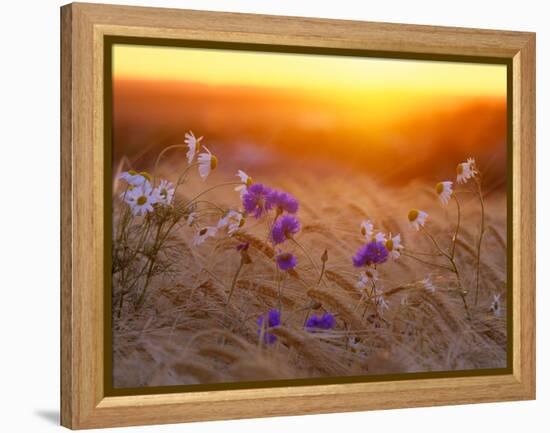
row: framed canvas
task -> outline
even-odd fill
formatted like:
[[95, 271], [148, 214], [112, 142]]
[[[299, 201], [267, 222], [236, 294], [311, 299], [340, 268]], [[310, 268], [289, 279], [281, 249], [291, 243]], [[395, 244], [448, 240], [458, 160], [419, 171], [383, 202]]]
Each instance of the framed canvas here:
[[61, 246], [61, 424], [72, 429], [531, 399], [535, 399], [535, 35], [531, 33], [88, 4], [76, 4], [61, 7]]

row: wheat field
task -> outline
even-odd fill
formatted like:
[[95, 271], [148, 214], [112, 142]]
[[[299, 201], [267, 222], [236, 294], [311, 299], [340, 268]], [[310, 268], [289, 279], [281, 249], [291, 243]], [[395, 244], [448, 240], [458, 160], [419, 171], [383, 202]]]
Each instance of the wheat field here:
[[[250, 173], [255, 179], [289, 192], [299, 200], [301, 228], [295, 239], [302, 248], [290, 246], [299, 264], [289, 272], [277, 272], [274, 258], [278, 252], [268, 238], [269, 218], [249, 219], [234, 235], [215, 236], [198, 246], [192, 242], [197, 231], [182, 219], [173, 227], [149, 273], [150, 287], [138, 308], [120, 273], [131, 272], [113, 268], [113, 383], [116, 388], [349, 376], [366, 376], [393, 373], [448, 371], [505, 367], [507, 358], [506, 307], [507, 270], [506, 255], [506, 196], [502, 190], [485, 191], [485, 230], [480, 252], [479, 296], [475, 303], [477, 243], [480, 229], [480, 205], [474, 194], [466, 192], [460, 196], [462, 221], [456, 242], [456, 262], [470, 312], [466, 313], [454, 273], [442, 267], [442, 257], [421, 255], [434, 250], [430, 238], [411, 228], [406, 216], [410, 208], [424, 209], [429, 215], [426, 225], [442, 247], [448, 249], [456, 224], [455, 205], [441, 206], [431, 184], [421, 181], [391, 186], [366, 174], [347, 176], [344, 172], [324, 176], [304, 171], [265, 174]], [[379, 267], [378, 287], [385, 304], [382, 309], [364, 296], [356, 284], [359, 272], [352, 264], [352, 256], [362, 243], [360, 223], [367, 218], [373, 221], [377, 230], [400, 235], [404, 247], [402, 256]], [[175, 203], [185, 201], [210, 185], [234, 177], [234, 173], [218, 169], [206, 183], [193, 175], [177, 193]], [[240, 196], [230, 185], [204, 193], [204, 198], [222, 208], [239, 208]], [[258, 327], [258, 318], [272, 309], [280, 310], [281, 324], [268, 330], [276, 339], [268, 345]], [[330, 329], [311, 332], [303, 327], [308, 317], [330, 311], [337, 323]], [[114, 179], [113, 227], [118, 227], [125, 205], [118, 196], [123, 187]], [[250, 262], [238, 272], [241, 256], [235, 247], [247, 243]], [[170, 179], [178, 169], [175, 160], [161, 166], [161, 174]], [[133, 287], [139, 287], [147, 276], [137, 274]], [[148, 251], [151, 233], [144, 234], [143, 249]], [[495, 306], [495, 295], [501, 301]], [[405, 253], [414, 252], [415, 259]]]

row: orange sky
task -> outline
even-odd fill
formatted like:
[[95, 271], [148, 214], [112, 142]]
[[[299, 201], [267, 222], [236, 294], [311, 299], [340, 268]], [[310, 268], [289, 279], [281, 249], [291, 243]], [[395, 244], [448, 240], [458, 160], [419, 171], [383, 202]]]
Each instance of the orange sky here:
[[113, 70], [115, 78], [124, 78], [196, 82], [214, 86], [245, 86], [296, 90], [333, 99], [337, 97], [340, 104], [350, 107], [362, 105], [367, 98], [371, 104], [379, 105], [378, 115], [386, 114], [397, 115], [415, 105], [419, 101], [448, 96], [459, 97], [506, 97], [506, 66], [500, 65], [388, 59], [373, 58], [255, 52], [228, 50], [169, 47], [153, 47], [134, 45], [115, 45], [113, 49]]
[[[114, 45], [113, 50], [115, 156], [151, 155], [143, 149], [154, 149], [181, 140], [185, 131], [191, 129], [202, 135], [228, 156], [241, 155], [248, 143], [254, 143], [255, 150], [272, 154], [265, 163], [277, 164], [273, 151], [310, 159], [314, 156], [376, 171], [385, 171], [395, 157], [406, 160], [411, 169], [418, 165], [432, 166], [436, 158], [454, 166], [454, 160], [475, 153], [481, 158], [505, 158], [506, 122], [506, 65], [500, 65], [317, 55], [129, 45]], [[347, 150], [342, 152], [342, 142]]]
[[168, 47], [153, 47], [134, 45], [115, 45], [113, 55], [114, 77], [195, 81], [217, 85], [241, 85], [295, 88], [314, 90], [324, 89], [340, 91], [367, 92], [382, 88], [421, 93], [447, 92], [456, 94], [502, 96], [506, 89], [506, 69], [504, 65], [479, 64], [432, 61], [423, 61], [354, 57], [257, 52], [229, 50]]

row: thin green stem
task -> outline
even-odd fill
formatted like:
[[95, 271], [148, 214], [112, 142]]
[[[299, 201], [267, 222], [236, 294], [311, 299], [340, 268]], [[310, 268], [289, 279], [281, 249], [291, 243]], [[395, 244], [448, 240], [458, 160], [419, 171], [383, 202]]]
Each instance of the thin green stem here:
[[309, 304], [303, 307], [298, 308], [292, 311], [291, 311], [286, 315], [284, 320], [282, 320], [282, 324], [286, 326], [288, 324], [289, 324], [294, 317], [301, 312], [312, 308], [313, 303], [311, 301]]
[[232, 297], [238, 278], [239, 275], [242, 269], [244, 264], [243, 260], [241, 260], [239, 266], [236, 271], [232, 280], [231, 286], [229, 291], [228, 298], [226, 302], [226, 306], [228, 305]]
[[149, 259], [149, 265], [146, 276], [144, 286], [138, 298], [136, 306], [140, 306], [144, 299], [145, 294], [148, 288], [149, 283], [152, 276], [152, 272], [154, 268], [154, 265], [156, 261], [156, 257], [160, 243], [159, 244], [161, 230], [164, 223], [159, 223], [157, 229], [151, 253]]
[[219, 206], [213, 202], [206, 200], [199, 200], [194, 203], [197, 205], [203, 203], [205, 203], [212, 206], [214, 208], [225, 214], [227, 210]]
[[423, 232], [432, 242], [436, 248], [441, 254], [450, 259], [451, 259], [451, 256], [441, 248], [433, 236], [429, 233], [425, 227], [421, 225], [420, 227]]
[[282, 311], [282, 290], [281, 273], [277, 264], [277, 262], [275, 262], [276, 272], [277, 287], [278, 297], [278, 309], [281, 314]]
[[120, 319], [123, 306], [123, 302], [126, 291], [125, 293], [124, 289], [121, 289], [121, 293], [119, 301], [117, 316], [117, 318], [119, 318]]
[[211, 187], [204, 190], [188, 201], [185, 204], [181, 205], [181, 204], [177, 206], [177, 210], [181, 210], [186, 208], [200, 197], [209, 192], [217, 188], [225, 186], [237, 185], [241, 185], [243, 183], [239, 182], [229, 182], [225, 183], [222, 183]]
[[266, 236], [265, 242], [268, 242], [270, 238], [273, 227], [275, 224], [280, 214], [279, 213], [275, 213], [274, 217], [271, 223], [269, 225], [268, 223], [268, 228]]
[[451, 271], [456, 275], [458, 287], [458, 293], [462, 300], [467, 316], [470, 321], [471, 318], [470, 313], [466, 298], [466, 293], [463, 288], [461, 279], [459, 271], [455, 261], [453, 257], [448, 253], [441, 249], [441, 248], [433, 236], [422, 226], [421, 227], [422, 231], [431, 239], [435, 246], [449, 261], [452, 267]]
[[453, 197], [457, 207], [457, 222], [455, 231], [454, 235], [452, 239], [451, 256], [454, 259], [456, 243], [459, 231], [461, 220], [461, 208], [458, 200], [455, 194], [453, 194]]
[[444, 269], [448, 271], [453, 271], [453, 269], [446, 266], [430, 262], [424, 260], [414, 256], [414, 255], [409, 254], [402, 252], [401, 254], [406, 257], [412, 258], [412, 259], [416, 260], [421, 263], [432, 266], [437, 267]]
[[476, 280], [475, 299], [474, 301], [477, 306], [478, 300], [479, 291], [480, 273], [480, 259], [482, 240], [484, 235], [485, 229], [485, 210], [483, 196], [481, 188], [481, 181], [476, 176], [477, 191], [481, 209], [480, 233], [477, 245], [476, 270]]
[[189, 147], [185, 144], [174, 144], [163, 149], [159, 154], [155, 162], [153, 174], [154, 178], [153, 181], [153, 185], [157, 184], [156, 183], [157, 176], [158, 172], [158, 166], [161, 159], [164, 154], [173, 149], [178, 148], [183, 148], [187, 149]]
[[307, 251], [294, 237], [290, 237], [290, 238], [302, 251], [308, 259], [317, 272], [321, 272], [320, 271], [318, 267], [313, 260]]
[[466, 298], [466, 293], [463, 288], [460, 275], [457, 267], [453, 259], [451, 259], [451, 263], [453, 267], [453, 272], [456, 274], [458, 287], [459, 291], [459, 294], [462, 300], [467, 316], [468, 320], [471, 320], [471, 317], [469, 309]]
[[183, 170], [183, 171], [178, 178], [174, 188], [174, 196], [175, 198], [179, 185], [180, 185], [184, 183], [185, 177], [191, 168], [195, 167], [199, 165], [198, 163], [194, 163], [189, 165]]
[[[439, 253], [434, 253], [420, 252], [412, 250], [411, 251], [408, 247], [406, 250], [406, 251], [412, 254], [419, 255], [427, 256], [438, 257], [442, 256], [442, 254], [438, 252]], [[404, 254], [403, 252], [400, 254]]]

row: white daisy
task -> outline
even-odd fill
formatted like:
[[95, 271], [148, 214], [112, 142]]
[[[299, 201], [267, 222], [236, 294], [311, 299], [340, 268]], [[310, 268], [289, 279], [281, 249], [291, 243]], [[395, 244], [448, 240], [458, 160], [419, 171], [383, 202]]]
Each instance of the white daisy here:
[[201, 177], [204, 181], [207, 178], [211, 171], [217, 167], [217, 158], [205, 147], [206, 152], [200, 153], [197, 158], [199, 165], [199, 173]]
[[450, 199], [453, 192], [453, 191], [452, 187], [453, 183], [452, 181], [443, 181], [436, 184], [435, 189], [440, 201], [443, 205], [447, 205]]
[[468, 158], [466, 162], [463, 162], [457, 165], [457, 183], [466, 183], [469, 179], [474, 177], [476, 175], [475, 164], [475, 160], [472, 158]]
[[146, 213], [154, 211], [153, 205], [160, 202], [161, 198], [159, 195], [157, 190], [152, 188], [150, 182], [146, 182], [139, 186], [135, 187], [127, 193], [125, 199], [132, 209], [132, 213], [136, 216], [142, 215]]
[[389, 310], [389, 302], [382, 296], [378, 296], [376, 300], [377, 304], [380, 308], [380, 314], [382, 314], [383, 310]]
[[143, 172], [139, 173], [133, 170], [129, 170], [129, 171], [121, 173], [119, 176], [119, 178], [125, 181], [132, 187], [140, 186], [146, 182], [150, 182], [151, 180], [149, 173]]
[[242, 196], [246, 191], [249, 186], [252, 185], [252, 178], [245, 173], [244, 171], [240, 170], [239, 169], [236, 175], [236, 176], [240, 178], [242, 185], [237, 186], [234, 191], [239, 191], [241, 195]]
[[362, 236], [364, 236], [367, 242], [371, 241], [373, 236], [374, 231], [374, 227], [371, 221], [369, 220], [364, 220], [361, 224], [360, 229]]
[[498, 294], [494, 294], [493, 297], [493, 301], [491, 305], [490, 309], [494, 314], [494, 315], [498, 317], [502, 314], [501, 303], [500, 299], [502, 295]]
[[191, 164], [196, 154], [200, 149], [200, 142], [203, 138], [202, 136], [198, 138], [195, 137], [193, 131], [188, 131], [190, 132], [185, 133], [185, 138], [184, 142], [187, 144], [188, 148], [186, 155], [189, 164]]
[[378, 232], [375, 236], [374, 238], [376, 242], [386, 243], [386, 235], [384, 233], [380, 232]]
[[245, 218], [243, 217], [242, 213], [232, 210], [231, 210], [225, 214], [224, 217], [219, 220], [217, 227], [218, 229], [227, 228], [227, 232], [230, 236], [234, 234], [239, 228], [243, 226], [245, 222]]
[[132, 204], [133, 200], [131, 193], [132, 189], [136, 188], [132, 186], [129, 186], [126, 190], [119, 194], [119, 196], [122, 200], [128, 204]]
[[421, 281], [425, 289], [426, 290], [431, 293], [435, 293], [436, 289], [431, 280], [429, 277], [427, 277]]
[[187, 217], [186, 222], [188, 226], [192, 226], [195, 221], [196, 221], [197, 217], [197, 213], [195, 212], [191, 212]]
[[385, 241], [385, 246], [388, 251], [390, 255], [393, 259], [397, 259], [401, 256], [399, 255], [401, 254], [399, 250], [403, 249], [404, 247], [401, 243], [400, 233], [395, 236], [393, 238], [390, 232], [389, 234], [389, 238]]
[[174, 197], [175, 189], [172, 183], [166, 180], [161, 180], [160, 185], [156, 188], [158, 195], [160, 198], [159, 202], [163, 204], [170, 205]]
[[194, 238], [193, 245], [197, 246], [200, 245], [208, 239], [208, 238], [213, 237], [217, 234], [217, 227], [209, 226], [211, 227], [205, 227], [198, 231], [195, 236]]
[[359, 278], [356, 284], [356, 287], [361, 290], [363, 290], [367, 287], [369, 283], [377, 281], [378, 277], [378, 273], [377, 271], [374, 267], [368, 266], [367, 266], [363, 272], [359, 275]]
[[379, 314], [382, 314], [384, 310], [389, 310], [389, 302], [384, 298], [382, 290], [378, 288], [374, 288], [374, 301], [378, 308], [379, 306]]
[[408, 219], [411, 226], [412, 227], [416, 229], [417, 231], [420, 230], [420, 226], [424, 226], [426, 219], [429, 215], [425, 212], [417, 209], [411, 209], [408, 214]]

